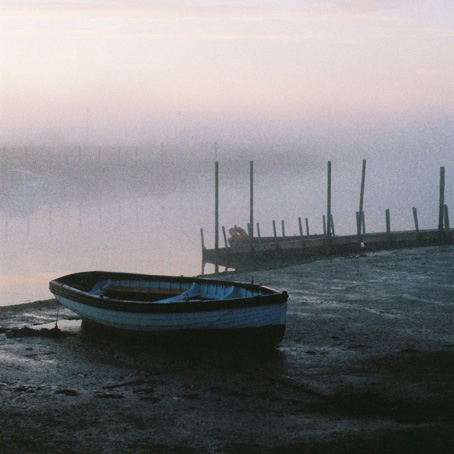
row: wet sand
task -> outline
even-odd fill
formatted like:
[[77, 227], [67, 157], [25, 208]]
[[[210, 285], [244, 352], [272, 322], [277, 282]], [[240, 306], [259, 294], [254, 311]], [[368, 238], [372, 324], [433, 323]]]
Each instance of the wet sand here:
[[[373, 254], [362, 258], [338, 259], [260, 273], [237, 276], [289, 291], [290, 297], [286, 337], [278, 348], [262, 352], [243, 348], [224, 349], [208, 345], [154, 344], [95, 336], [81, 329], [79, 319], [52, 300], [0, 309], [0, 453], [204, 453], [385, 453], [449, 453], [454, 445], [454, 307], [453, 247]], [[58, 313], [58, 330], [52, 330]]]

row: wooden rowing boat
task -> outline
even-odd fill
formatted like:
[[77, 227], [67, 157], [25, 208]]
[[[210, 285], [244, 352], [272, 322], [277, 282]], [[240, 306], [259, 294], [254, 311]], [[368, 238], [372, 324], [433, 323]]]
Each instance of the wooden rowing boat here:
[[280, 292], [257, 284], [186, 277], [159, 276], [112, 272], [93, 271], [72, 274], [50, 281], [50, 289], [60, 303], [81, 316], [83, 320], [99, 325], [132, 333], [145, 333], [157, 335], [180, 335], [189, 334], [200, 338], [227, 337], [232, 340], [246, 340], [276, 346], [284, 336], [286, 320], [287, 292]]

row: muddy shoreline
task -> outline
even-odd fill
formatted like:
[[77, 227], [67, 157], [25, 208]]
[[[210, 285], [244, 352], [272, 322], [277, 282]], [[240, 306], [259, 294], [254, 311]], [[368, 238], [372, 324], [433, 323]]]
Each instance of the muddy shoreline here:
[[[191, 453], [386, 453], [452, 453], [454, 413], [454, 351], [451, 271], [441, 263], [433, 264], [436, 258], [451, 263], [452, 251], [440, 249], [440, 255], [426, 262], [424, 252], [392, 255], [380, 254], [362, 262], [360, 268], [355, 261], [320, 263], [260, 274], [271, 286], [289, 289], [290, 298], [286, 336], [278, 348], [265, 351], [204, 345], [156, 344], [99, 337], [83, 330], [77, 317], [51, 300], [0, 309], [0, 449], [1, 453]], [[343, 293], [337, 287], [327, 292], [327, 281], [316, 284], [315, 276], [323, 276], [335, 283], [340, 262], [342, 266], [342, 281], [347, 282], [360, 271], [362, 275], [358, 288], [351, 286]], [[382, 301], [368, 290], [368, 267], [374, 276], [387, 269], [387, 282], [374, 284], [388, 290], [388, 296]], [[441, 266], [448, 275], [425, 294], [419, 284], [422, 278]], [[398, 284], [390, 285], [390, 266], [398, 261], [406, 269]], [[312, 300], [302, 291], [311, 285], [320, 285], [318, 300]], [[59, 335], [51, 334], [57, 320]], [[404, 297], [412, 301], [411, 305], [403, 301]]]

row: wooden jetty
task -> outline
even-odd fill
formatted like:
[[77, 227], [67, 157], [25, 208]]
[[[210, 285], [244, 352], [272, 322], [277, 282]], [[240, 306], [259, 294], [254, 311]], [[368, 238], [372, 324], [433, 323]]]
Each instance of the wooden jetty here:
[[363, 234], [361, 243], [358, 243], [358, 235], [335, 236], [330, 239], [322, 235], [318, 235], [299, 237], [287, 237], [276, 240], [267, 238], [254, 239], [252, 251], [248, 244], [221, 248], [216, 253], [215, 249], [203, 249], [203, 262], [214, 264], [217, 259], [217, 265], [241, 271], [272, 268], [289, 265], [331, 256], [347, 255], [380, 250], [430, 246], [446, 244], [454, 244], [452, 230], [441, 235], [439, 231], [435, 230], [404, 231], [394, 232], [390, 234], [384, 233], [371, 233]]
[[257, 223], [255, 236], [253, 226], [253, 165], [251, 161], [250, 210], [250, 221], [247, 234], [240, 237], [227, 239], [225, 229], [223, 226], [224, 247], [219, 247], [218, 178], [218, 162], [215, 168], [215, 248], [205, 248], [203, 229], [201, 229], [202, 251], [202, 275], [206, 264], [213, 264], [217, 274], [220, 267], [242, 271], [276, 268], [322, 258], [375, 251], [449, 244], [454, 244], [454, 230], [450, 228], [448, 208], [444, 201], [445, 167], [440, 167], [440, 189], [438, 229], [419, 230], [417, 209], [413, 206], [414, 230], [402, 231], [391, 231], [389, 210], [385, 211], [386, 221], [386, 232], [366, 233], [363, 208], [366, 163], [363, 159], [360, 201], [357, 217], [357, 233], [349, 235], [335, 236], [334, 225], [331, 213], [331, 161], [328, 165], [327, 215], [323, 216], [324, 234], [310, 235], [308, 221], [306, 217], [306, 235], [303, 235], [302, 220], [298, 218], [300, 235], [285, 236], [285, 226], [282, 220], [282, 236], [277, 237], [275, 220], [273, 223], [273, 237], [260, 237], [260, 225]]

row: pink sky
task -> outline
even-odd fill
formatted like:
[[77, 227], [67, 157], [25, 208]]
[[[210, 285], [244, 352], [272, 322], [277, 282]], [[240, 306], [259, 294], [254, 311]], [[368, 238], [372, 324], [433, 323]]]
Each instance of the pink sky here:
[[0, 5], [0, 145], [80, 143], [86, 140], [86, 123], [89, 122], [89, 141], [91, 145], [115, 142], [127, 145], [166, 140], [182, 130], [221, 142], [229, 136], [258, 136], [274, 131], [305, 134], [339, 128], [368, 127], [376, 120], [382, 124], [453, 115], [454, 91], [454, 3], [450, 0], [407, 1], [357, 0], [315, 1], [161, 1], [116, 2], [110, 1], [4, 1]]

